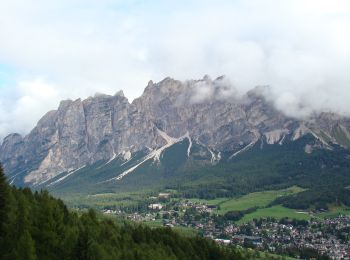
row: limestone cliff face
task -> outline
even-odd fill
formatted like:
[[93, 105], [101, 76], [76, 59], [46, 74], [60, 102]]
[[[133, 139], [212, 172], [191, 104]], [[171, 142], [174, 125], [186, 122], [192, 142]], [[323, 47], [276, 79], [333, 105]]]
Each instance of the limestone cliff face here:
[[[242, 98], [236, 98], [232, 95], [224, 96], [220, 93], [227, 87], [221, 83], [221, 78], [213, 81], [206, 77], [202, 80], [198, 81], [181, 82], [167, 78], [157, 84], [150, 83], [145, 90], [143, 95], [132, 103], [141, 111], [159, 128], [171, 135], [177, 137], [183, 135], [188, 131], [193, 139], [197, 140], [201, 143], [221, 151], [228, 151], [238, 149], [244, 144], [259, 139], [264, 132], [276, 129], [285, 128], [292, 121], [287, 118], [277, 111], [273, 109], [257, 91], [252, 91]], [[210, 95], [206, 94], [210, 91]]]
[[[121, 92], [113, 96], [99, 94], [84, 100], [62, 101], [57, 110], [48, 112], [28, 135], [23, 137], [17, 134], [12, 134], [5, 138], [0, 148], [0, 158], [9, 176], [21, 175], [25, 183], [37, 184], [42, 183], [54, 177], [61, 172], [70, 171], [101, 160], [107, 161], [119, 154], [129, 154], [146, 148], [154, 149], [164, 145], [165, 141], [159, 134], [158, 128], [172, 137], [179, 137], [187, 134], [195, 141], [217, 151], [237, 151], [260, 140], [268, 144], [282, 144], [288, 136], [291, 140], [295, 140], [308, 133], [313, 135], [326, 147], [329, 142], [338, 143], [345, 147], [350, 147], [350, 120], [328, 113], [322, 113], [307, 121], [302, 121], [286, 117], [267, 102], [259, 88], [252, 90], [242, 97], [233, 95], [222, 77], [215, 80], [205, 77], [201, 80], [182, 82], [168, 78], [156, 84], [150, 81], [142, 96], [130, 103]], [[306, 151], [311, 151], [310, 146]]]

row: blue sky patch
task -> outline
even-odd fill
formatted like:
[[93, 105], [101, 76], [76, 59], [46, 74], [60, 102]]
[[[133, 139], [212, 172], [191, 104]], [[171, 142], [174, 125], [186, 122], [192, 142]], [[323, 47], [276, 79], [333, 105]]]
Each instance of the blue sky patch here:
[[5, 64], [0, 63], [0, 88], [14, 81], [15, 74], [15, 70], [9, 66]]

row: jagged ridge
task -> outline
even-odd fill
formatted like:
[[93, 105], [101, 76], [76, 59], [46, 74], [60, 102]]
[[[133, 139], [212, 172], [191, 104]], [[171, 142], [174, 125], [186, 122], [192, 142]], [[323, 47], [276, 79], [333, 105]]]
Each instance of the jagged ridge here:
[[[71, 173], [80, 168], [101, 161], [109, 162], [121, 154], [130, 155], [147, 148], [152, 151], [143, 160], [159, 157], [162, 151], [184, 136], [201, 144], [211, 150], [231, 153], [232, 157], [248, 149], [261, 140], [269, 144], [283, 144], [287, 137], [294, 141], [309, 133], [319, 140], [316, 144], [304, 147], [308, 153], [317, 148], [332, 149], [331, 143], [339, 144], [345, 147], [350, 147], [350, 120], [331, 113], [321, 113], [307, 120], [293, 119], [276, 110], [265, 98], [258, 87], [242, 97], [226, 94], [229, 87], [223, 77], [213, 80], [206, 76], [201, 80], [183, 82], [167, 78], [156, 84], [150, 81], [142, 96], [131, 103], [120, 92], [113, 96], [99, 94], [84, 100], [79, 99], [62, 101], [57, 110], [48, 112], [28, 135], [23, 137], [17, 134], [12, 134], [5, 138], [0, 148], [0, 160], [3, 164], [12, 183], [38, 185], [45, 183], [63, 173]], [[220, 154], [216, 154], [211, 160], [218, 160]], [[174, 139], [164, 138], [165, 135]]]

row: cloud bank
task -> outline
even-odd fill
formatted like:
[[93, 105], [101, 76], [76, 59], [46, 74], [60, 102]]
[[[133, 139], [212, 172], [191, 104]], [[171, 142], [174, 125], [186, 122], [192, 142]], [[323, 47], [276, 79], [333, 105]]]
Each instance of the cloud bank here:
[[140, 96], [149, 79], [157, 81], [167, 76], [182, 80], [201, 78], [205, 73], [213, 76], [226, 75], [237, 91], [242, 93], [258, 85], [270, 85], [271, 91], [270, 96], [277, 108], [292, 116], [303, 117], [315, 111], [325, 110], [350, 115], [350, 15], [350, 3], [346, 0], [285, 0], [212, 1], [208, 0], [152, 1], [72, 0], [31, 1], [13, 0], [3, 0], [0, 5], [0, 139], [11, 132], [27, 133], [46, 111], [57, 108], [59, 100], [69, 98], [84, 98], [97, 92], [113, 94], [122, 88], [129, 99]]

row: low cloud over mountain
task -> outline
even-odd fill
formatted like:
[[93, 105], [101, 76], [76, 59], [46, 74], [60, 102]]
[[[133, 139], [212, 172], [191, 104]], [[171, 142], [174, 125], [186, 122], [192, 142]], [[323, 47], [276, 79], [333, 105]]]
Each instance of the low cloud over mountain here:
[[39, 0], [26, 3], [16, 0], [2, 1], [0, 11], [0, 122], [0, 138], [11, 132], [27, 133], [45, 111], [56, 108], [60, 99], [87, 97], [97, 92], [113, 94], [122, 88], [130, 100], [140, 96], [145, 85], [151, 79], [158, 81], [168, 75], [181, 80], [202, 77], [205, 73], [213, 76], [226, 75], [238, 94], [258, 86], [270, 85], [270, 98], [277, 108], [294, 117], [305, 117], [314, 111], [329, 110], [349, 116], [350, 80], [348, 69], [350, 65], [350, 39], [348, 31], [350, 24], [350, 3], [344, 0], [328, 1], [279, 1], [275, 0], [261, 1], [186, 1], [145, 3], [137, 1], [122, 2], [105, 0], [101, 1], [48, 1]]

